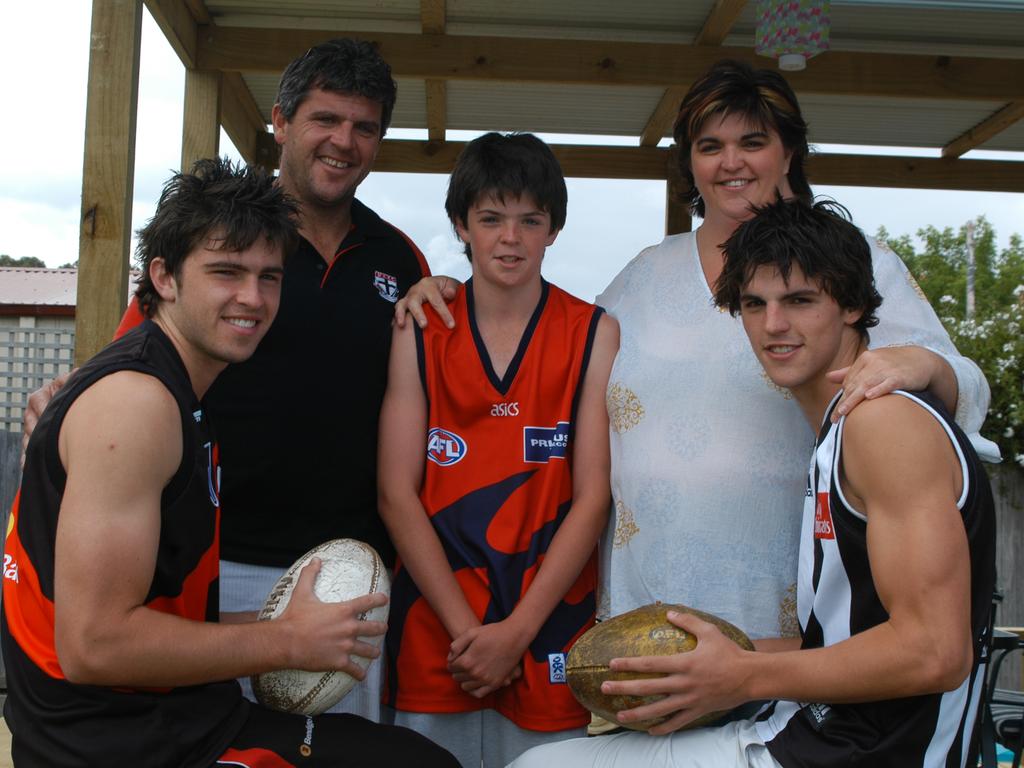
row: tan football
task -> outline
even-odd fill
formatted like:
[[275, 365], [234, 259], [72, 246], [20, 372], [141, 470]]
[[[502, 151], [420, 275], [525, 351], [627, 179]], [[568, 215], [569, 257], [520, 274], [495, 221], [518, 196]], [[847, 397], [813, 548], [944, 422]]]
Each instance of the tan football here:
[[[587, 709], [613, 723], [618, 722], [615, 715], [621, 710], [630, 709], [655, 702], [663, 696], [641, 696], [607, 695], [601, 692], [601, 684], [607, 680], [629, 680], [659, 677], [655, 674], [610, 671], [609, 662], [614, 658], [640, 656], [668, 655], [692, 651], [697, 645], [696, 637], [667, 621], [668, 610], [691, 614], [718, 627], [724, 635], [746, 650], [753, 650], [753, 644], [742, 631], [730, 623], [710, 614], [681, 605], [656, 603], [641, 607], [599, 623], [584, 634], [571, 648], [567, 657], [567, 681], [574, 696]], [[622, 725], [635, 730], [646, 730], [662, 722], [664, 717]], [[700, 717], [686, 727], [698, 727], [716, 719], [723, 713], [717, 712]]]
[[[300, 573], [313, 557], [320, 558], [322, 565], [314, 583], [314, 593], [322, 602], [341, 602], [374, 592], [389, 594], [390, 584], [388, 574], [378, 553], [367, 543], [351, 539], [336, 539], [320, 545], [304, 555], [277, 581], [257, 619], [269, 621], [281, 615], [287, 606]], [[279, 670], [251, 676], [252, 688], [258, 701], [267, 707], [285, 712], [308, 715], [320, 714], [335, 705], [358, 681], [343, 671]], [[387, 622], [388, 604], [367, 612], [360, 619]], [[372, 660], [353, 655], [352, 660], [364, 669], [368, 668]], [[383, 637], [360, 637], [365, 642], [380, 647]]]

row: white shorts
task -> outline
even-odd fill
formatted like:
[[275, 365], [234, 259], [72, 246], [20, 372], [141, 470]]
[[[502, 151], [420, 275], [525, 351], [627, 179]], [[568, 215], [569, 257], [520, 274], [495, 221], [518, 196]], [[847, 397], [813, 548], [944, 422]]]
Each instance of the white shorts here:
[[671, 734], [667, 736], [654, 736], [634, 731], [567, 741], [532, 749], [510, 764], [509, 768], [644, 768], [781, 768], [759, 737], [753, 720], [743, 720], [712, 728], [701, 728]]
[[[220, 611], [225, 612], [260, 611], [274, 585], [287, 569], [247, 564], [220, 560]], [[327, 712], [333, 713], [349, 713], [359, 715], [376, 723], [380, 722], [380, 704], [383, 680], [383, 646], [382, 655], [371, 663], [365, 679], [357, 684], [342, 700]], [[255, 701], [250, 682], [247, 677], [238, 679], [244, 695], [249, 699]]]
[[521, 728], [495, 710], [489, 709], [459, 713], [421, 713], [395, 710], [384, 706], [386, 722], [414, 730], [451, 752], [464, 768], [501, 768], [524, 752], [532, 748], [558, 741], [575, 740], [586, 733], [586, 726], [555, 732], [535, 731]]

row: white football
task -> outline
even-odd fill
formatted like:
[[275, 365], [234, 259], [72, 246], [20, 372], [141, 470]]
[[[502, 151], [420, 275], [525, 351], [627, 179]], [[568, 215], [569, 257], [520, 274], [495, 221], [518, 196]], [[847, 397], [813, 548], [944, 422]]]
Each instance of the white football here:
[[[281, 615], [286, 608], [301, 571], [313, 557], [321, 558], [322, 565], [314, 584], [315, 595], [323, 602], [342, 602], [374, 592], [389, 594], [390, 581], [383, 563], [377, 552], [367, 544], [353, 539], [337, 539], [322, 544], [305, 554], [277, 581], [257, 619], [270, 620]], [[265, 706], [283, 712], [317, 716], [331, 708], [347, 694], [358, 681], [344, 671], [279, 670], [251, 676], [252, 687], [258, 701]], [[388, 604], [366, 612], [359, 619], [386, 622], [388, 615]], [[373, 660], [353, 655], [353, 660], [365, 670]], [[384, 636], [359, 638], [379, 648]]]

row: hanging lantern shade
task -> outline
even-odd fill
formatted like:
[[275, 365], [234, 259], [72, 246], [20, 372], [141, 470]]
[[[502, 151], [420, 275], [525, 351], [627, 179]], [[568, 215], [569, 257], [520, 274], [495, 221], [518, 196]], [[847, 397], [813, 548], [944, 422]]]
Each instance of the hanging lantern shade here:
[[781, 69], [792, 71], [801, 70], [806, 67], [806, 60], [829, 48], [830, 0], [758, 0], [756, 11], [756, 52], [760, 55], [777, 58]]

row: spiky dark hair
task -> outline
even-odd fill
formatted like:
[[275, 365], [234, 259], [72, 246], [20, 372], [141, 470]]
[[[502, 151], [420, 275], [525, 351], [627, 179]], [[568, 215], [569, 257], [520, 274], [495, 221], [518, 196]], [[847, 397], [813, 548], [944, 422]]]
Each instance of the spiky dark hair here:
[[234, 164], [226, 158], [198, 160], [188, 173], [175, 173], [164, 186], [154, 215], [138, 233], [136, 260], [141, 274], [135, 294], [144, 312], [151, 317], [160, 299], [149, 275], [150, 263], [156, 258], [163, 259], [168, 272], [179, 278], [185, 257], [201, 244], [212, 239], [218, 249], [235, 252], [246, 250], [260, 237], [282, 248], [285, 256], [295, 249], [298, 237], [297, 224], [298, 204], [274, 183], [273, 177], [261, 168]]

